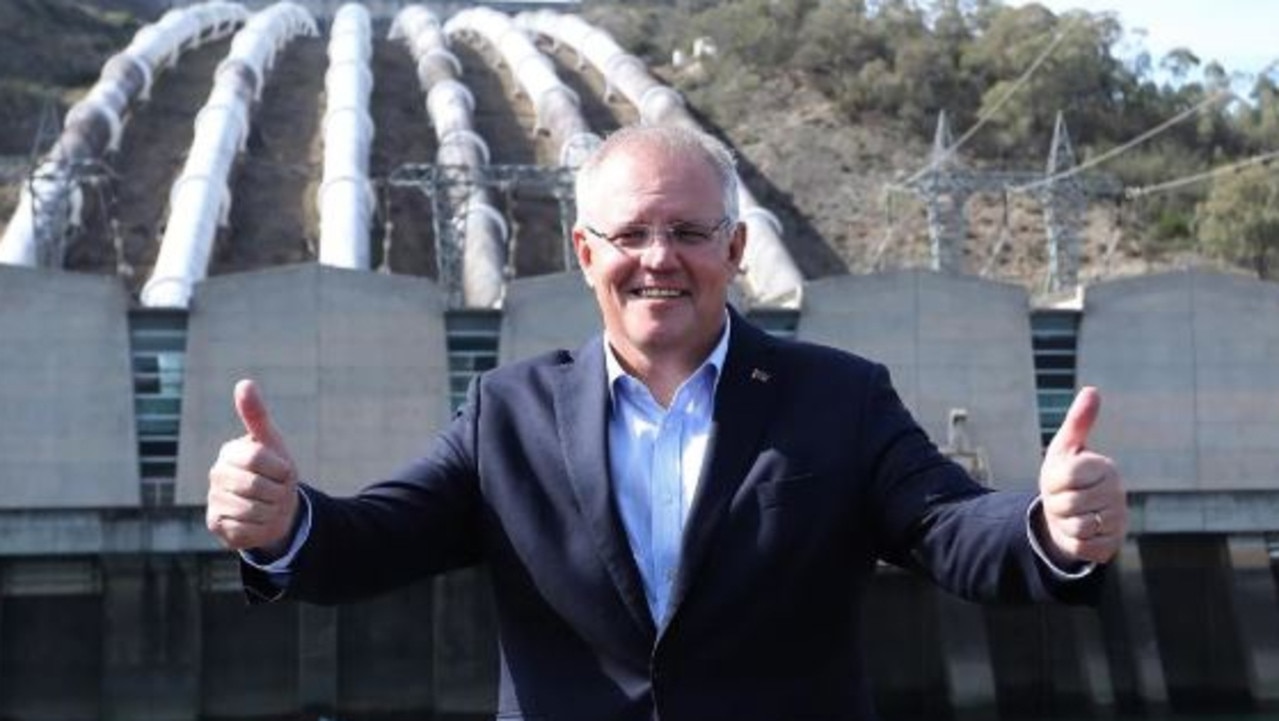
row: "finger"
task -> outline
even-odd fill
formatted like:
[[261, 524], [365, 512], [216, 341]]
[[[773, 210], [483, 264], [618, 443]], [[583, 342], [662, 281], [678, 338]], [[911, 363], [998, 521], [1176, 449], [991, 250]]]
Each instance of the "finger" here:
[[230, 517], [210, 515], [207, 519], [206, 524], [209, 530], [228, 548], [234, 550], [247, 550], [263, 546], [265, 535], [262, 526], [258, 524], [246, 523]]
[[266, 478], [279, 484], [286, 485], [291, 482], [293, 474], [293, 466], [290, 459], [281, 455], [278, 451], [246, 436], [226, 443], [222, 446], [216, 462], [217, 466], [224, 466], [230, 469], [237, 469]]
[[207, 514], [212, 518], [231, 519], [243, 524], [263, 526], [270, 524], [281, 514], [278, 506], [264, 504], [238, 495], [223, 489], [210, 489]]
[[287, 536], [297, 510], [296, 504], [287, 503], [267, 504], [237, 495], [219, 487], [212, 486], [208, 494], [206, 510], [206, 527], [229, 547], [239, 549], [273, 547]]
[[1059, 517], [1053, 521], [1061, 534], [1069, 538], [1082, 541], [1098, 535], [1096, 525], [1091, 514]]
[[1110, 516], [1100, 512], [1089, 512], [1056, 519], [1057, 528], [1065, 535], [1078, 540], [1085, 541], [1116, 535], [1118, 526]]
[[1085, 386], [1079, 391], [1068, 410], [1062, 425], [1052, 439], [1047, 450], [1048, 456], [1079, 452], [1087, 447], [1088, 437], [1099, 415], [1101, 402], [1100, 394], [1095, 387]]
[[234, 495], [245, 500], [271, 506], [276, 506], [287, 502], [289, 496], [297, 492], [286, 485], [242, 469], [220, 465], [213, 470], [211, 488]]
[[1110, 479], [1116, 478], [1118, 473], [1113, 461], [1109, 457], [1088, 451], [1083, 451], [1078, 453], [1062, 456], [1057, 456], [1045, 463], [1040, 483], [1041, 493], [1057, 493], [1069, 490], [1084, 490], [1098, 486]]
[[252, 380], [242, 379], [235, 385], [234, 396], [236, 410], [247, 433], [257, 441], [277, 451], [286, 452], [282, 436], [278, 433], [256, 383]]
[[1041, 501], [1047, 514], [1057, 517], [1064, 517], [1083, 514], [1105, 509], [1123, 507], [1125, 503], [1122, 488], [1115, 477], [1109, 476], [1101, 482], [1086, 488], [1056, 490], [1049, 492], [1041, 492]]
[[1061, 550], [1071, 557], [1079, 561], [1090, 562], [1102, 564], [1107, 563], [1117, 554], [1122, 545], [1123, 539], [1113, 535], [1108, 534], [1087, 539], [1072, 539], [1063, 545], [1058, 541]]

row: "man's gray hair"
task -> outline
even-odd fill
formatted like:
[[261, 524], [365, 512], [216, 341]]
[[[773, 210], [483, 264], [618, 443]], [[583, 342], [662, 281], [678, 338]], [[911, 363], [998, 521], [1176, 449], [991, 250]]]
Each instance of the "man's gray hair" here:
[[739, 218], [738, 182], [735, 159], [730, 149], [718, 139], [699, 130], [677, 125], [649, 125], [641, 124], [624, 127], [609, 135], [578, 169], [575, 178], [575, 194], [579, 201], [579, 215], [581, 219], [580, 200], [589, 194], [591, 186], [595, 184], [598, 171], [605, 161], [616, 152], [637, 145], [655, 145], [675, 155], [697, 154], [704, 158], [719, 180], [722, 190], [725, 217], [735, 223]]

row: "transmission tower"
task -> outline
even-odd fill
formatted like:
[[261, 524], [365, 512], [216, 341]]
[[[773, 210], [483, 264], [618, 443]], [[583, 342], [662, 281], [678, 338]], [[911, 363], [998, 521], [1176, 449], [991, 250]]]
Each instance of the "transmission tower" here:
[[462, 307], [462, 223], [464, 218], [465, 200], [471, 189], [478, 186], [498, 189], [529, 188], [549, 191], [558, 203], [563, 244], [564, 267], [567, 271], [576, 265], [569, 240], [572, 220], [576, 214], [572, 171], [563, 167], [544, 167], [528, 165], [488, 165], [472, 167], [426, 164], [406, 164], [395, 169], [387, 180], [391, 186], [416, 188], [431, 200], [436, 247], [437, 277], [445, 289], [452, 307]]
[[929, 163], [924, 170], [903, 183], [889, 186], [890, 191], [909, 193], [921, 199], [926, 206], [931, 252], [931, 266], [935, 271], [963, 272], [963, 245], [967, 234], [966, 203], [973, 194], [1031, 192], [1044, 206], [1050, 264], [1047, 290], [1055, 291], [1071, 287], [1078, 281], [1080, 231], [1083, 224], [1083, 213], [1090, 197], [1115, 197], [1121, 190], [1120, 184], [1110, 176], [1095, 174], [1086, 176], [1068, 172], [1075, 164], [1075, 156], [1062, 115], [1058, 114], [1046, 172], [1012, 171], [977, 171], [964, 167], [958, 159], [947, 117], [944, 111], [939, 116]]
[[61, 266], [67, 242], [69, 218], [77, 198], [73, 198], [77, 191], [72, 170], [64, 162], [48, 156], [61, 136], [62, 128], [61, 116], [53, 100], [47, 97], [42, 105], [36, 132], [32, 142], [30, 169], [26, 188], [31, 198], [32, 228], [35, 243], [37, 264], [41, 267], [56, 268]]
[[1043, 207], [1048, 246], [1049, 269], [1046, 290], [1051, 293], [1073, 288], [1078, 283], [1081, 249], [1081, 235], [1089, 193], [1082, 178], [1077, 174], [1067, 174], [1076, 164], [1076, 156], [1061, 112], [1056, 117], [1052, 144], [1046, 169], [1047, 180], [1033, 189]]
[[31, 166], [35, 166], [60, 137], [62, 130], [61, 118], [55, 101], [50, 97], [46, 97], [42, 104], [36, 132], [33, 138], [30, 155]]
[[953, 143], [953, 136], [946, 115], [944, 111], [939, 114], [928, 171], [917, 180], [917, 192], [925, 199], [931, 247], [932, 268], [956, 273], [962, 271], [962, 244], [966, 235], [967, 219], [965, 208], [973, 189], [958, 161], [957, 156], [949, 151]]

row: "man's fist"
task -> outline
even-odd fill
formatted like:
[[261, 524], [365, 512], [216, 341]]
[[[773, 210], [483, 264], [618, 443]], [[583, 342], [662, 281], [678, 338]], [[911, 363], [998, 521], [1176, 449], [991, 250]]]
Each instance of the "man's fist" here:
[[1088, 450], [1088, 436], [1099, 415], [1101, 403], [1099, 392], [1094, 387], [1083, 387], [1075, 398], [1062, 425], [1048, 447], [1040, 472], [1039, 487], [1046, 528], [1055, 551], [1052, 555], [1074, 560], [1104, 563], [1112, 559], [1123, 545], [1127, 527], [1127, 504], [1118, 471], [1110, 458]]
[[236, 383], [234, 394], [235, 407], [247, 434], [223, 444], [216, 461], [210, 470], [206, 522], [210, 531], [227, 547], [236, 550], [256, 549], [272, 559], [282, 555], [291, 541], [291, 532], [298, 509], [297, 472], [283, 439], [274, 425], [255, 383], [249, 379]]

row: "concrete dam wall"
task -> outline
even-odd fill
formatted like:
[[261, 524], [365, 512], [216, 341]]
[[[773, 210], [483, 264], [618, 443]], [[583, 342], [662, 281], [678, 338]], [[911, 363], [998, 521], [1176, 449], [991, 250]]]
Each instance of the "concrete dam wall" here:
[[[236, 432], [229, 388], [242, 375], [260, 379], [305, 473], [330, 492], [348, 492], [415, 455], [442, 424], [471, 375], [499, 361], [585, 340], [599, 327], [580, 279], [571, 273], [512, 280], [506, 311], [448, 311], [440, 288], [427, 279], [304, 264], [216, 276], [198, 284], [188, 312], [131, 309], [119, 279], [0, 266], [0, 404], [0, 669], [0, 717], [13, 719], [378, 718], [459, 718], [492, 710], [497, 648], [483, 568], [436, 579], [380, 599], [337, 609], [290, 605], [248, 606], [241, 597], [233, 556], [215, 547], [202, 522], [207, 473], [218, 444]], [[942, 595], [920, 579], [884, 566], [864, 607], [875, 690], [888, 719], [955, 718], [996, 714], [1018, 720], [1117, 712], [1273, 710], [1279, 697], [1279, 609], [1275, 565], [1279, 550], [1279, 447], [1266, 444], [1279, 403], [1279, 376], [1266, 361], [1279, 290], [1270, 284], [1200, 273], [1177, 274], [1090, 288], [1075, 321], [1077, 354], [1066, 382], [1098, 382], [1107, 398], [1097, 442], [1126, 468], [1133, 532], [1099, 609], [979, 607]], [[858, 350], [887, 362], [905, 400], [937, 443], [995, 487], [1030, 487], [1046, 416], [1045, 357], [1039, 317], [1016, 287], [958, 276], [916, 271], [810, 283], [799, 312], [747, 309], [757, 321], [776, 331]], [[954, 436], [955, 408], [967, 419], [962, 440]]]

